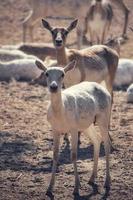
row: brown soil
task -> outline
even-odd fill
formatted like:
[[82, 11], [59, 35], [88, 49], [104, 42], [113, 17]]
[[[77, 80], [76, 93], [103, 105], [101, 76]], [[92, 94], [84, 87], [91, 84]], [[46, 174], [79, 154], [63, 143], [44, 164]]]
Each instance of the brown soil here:
[[[70, 160], [70, 145], [62, 140], [60, 149], [59, 164], [56, 180], [54, 196], [50, 198], [45, 195], [50, 178], [51, 173], [52, 155], [52, 146], [53, 142], [52, 137], [52, 133], [46, 119], [46, 112], [48, 101], [48, 94], [45, 88], [40, 86], [32, 86], [26, 83], [20, 83], [13, 82], [9, 83], [0, 83], [0, 106], [1, 104], [0, 113], [0, 200], [46, 200], [50, 199], [65, 200], [86, 200], [91, 199], [96, 200], [100, 199], [121, 200], [129, 200], [133, 199], [133, 160], [132, 156], [133, 152], [133, 143], [132, 139], [133, 135], [133, 104], [126, 104], [126, 92], [114, 92], [114, 104], [113, 106], [111, 128], [115, 130], [110, 132], [115, 146], [119, 150], [111, 153], [111, 174], [112, 182], [111, 189], [109, 194], [106, 193], [103, 187], [105, 175], [105, 161], [104, 152], [102, 146], [99, 161], [98, 177], [97, 179], [98, 189], [99, 193], [94, 195], [93, 192], [92, 187], [87, 184], [91, 173], [93, 161], [92, 158], [93, 148], [89, 141], [82, 134], [81, 138], [81, 144], [78, 149], [78, 170], [80, 175], [81, 187], [79, 197], [74, 197], [72, 194], [74, 187], [74, 182], [73, 167]], [[5, 0], [0, 2], [0, 44], [15, 44], [21, 41], [21, 36], [22, 32], [20, 23], [29, 10], [25, 0]], [[128, 31], [129, 39], [126, 44], [122, 46], [122, 56], [133, 58], [133, 34], [129, 29]], [[51, 41], [50, 37], [39, 25], [36, 28], [35, 41], [40, 42], [42, 41], [47, 42]], [[127, 0], [125, 1], [132, 11], [133, 8], [133, 4], [132, 0]], [[130, 25], [133, 25], [132, 19], [133, 15], [131, 12], [130, 19]], [[121, 30], [121, 23], [115, 29]], [[75, 35], [73, 32], [72, 37], [73, 39]], [[9, 2], [13, 2], [15, 4], [9, 4]], [[71, 43], [71, 38], [69, 38]]]

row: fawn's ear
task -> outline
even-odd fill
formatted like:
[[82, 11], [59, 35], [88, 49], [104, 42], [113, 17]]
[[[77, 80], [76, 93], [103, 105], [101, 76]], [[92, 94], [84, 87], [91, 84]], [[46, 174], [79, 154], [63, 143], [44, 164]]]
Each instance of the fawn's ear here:
[[42, 23], [44, 27], [45, 28], [51, 32], [53, 28], [51, 26], [48, 21], [47, 21], [44, 19], [42, 19]]
[[133, 27], [129, 27], [132, 32], [133, 32]]
[[77, 62], [74, 60], [71, 62], [66, 66], [65, 67], [64, 69], [65, 73], [75, 68]]
[[47, 69], [44, 65], [43, 63], [38, 60], [36, 60], [35, 63], [37, 67], [41, 70], [46, 71]]
[[68, 31], [69, 32], [73, 30], [77, 25], [78, 21], [78, 19], [75, 19], [75, 20], [71, 22], [67, 29]]

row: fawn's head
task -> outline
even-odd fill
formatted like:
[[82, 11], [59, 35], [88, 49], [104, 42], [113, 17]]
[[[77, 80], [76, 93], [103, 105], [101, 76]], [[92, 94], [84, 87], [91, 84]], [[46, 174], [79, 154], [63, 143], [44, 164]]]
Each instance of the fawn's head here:
[[42, 18], [42, 23], [44, 27], [45, 28], [50, 31], [50, 32], [52, 35], [52, 37], [55, 48], [60, 48], [65, 46], [67, 37], [69, 32], [71, 32], [77, 25], [78, 21], [77, 19], [71, 22], [69, 26], [67, 28], [61, 27], [52, 27], [49, 23], [49, 22], [43, 19]]
[[36, 61], [36, 66], [40, 69], [44, 71], [41, 75], [42, 77], [42, 75], [46, 77], [47, 84], [48, 90], [49, 88], [50, 93], [56, 93], [61, 90], [61, 89], [63, 85], [63, 81], [65, 74], [66, 73], [74, 68], [75, 68], [76, 62], [77, 61], [73, 61], [69, 63], [69, 64], [64, 67], [57, 66], [53, 67], [51, 67], [47, 68], [43, 63], [37, 60]]

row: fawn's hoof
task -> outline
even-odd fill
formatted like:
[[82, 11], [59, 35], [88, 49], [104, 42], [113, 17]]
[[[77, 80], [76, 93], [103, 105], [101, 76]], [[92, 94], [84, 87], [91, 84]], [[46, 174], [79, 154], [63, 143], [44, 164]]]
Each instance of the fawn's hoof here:
[[53, 197], [52, 191], [49, 189], [46, 191], [46, 195], [50, 197]]
[[74, 189], [73, 194], [75, 196], [79, 196], [79, 190], [78, 189]]
[[110, 191], [110, 183], [106, 183], [105, 181], [104, 188], [108, 191]]

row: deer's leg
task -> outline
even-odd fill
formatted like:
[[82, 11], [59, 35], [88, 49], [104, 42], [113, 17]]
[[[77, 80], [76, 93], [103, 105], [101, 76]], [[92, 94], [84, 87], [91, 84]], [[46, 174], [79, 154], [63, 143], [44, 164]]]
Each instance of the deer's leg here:
[[91, 125], [88, 130], [87, 130], [89, 134], [89, 138], [90, 138], [94, 146], [94, 162], [92, 174], [90, 178], [89, 183], [90, 185], [94, 185], [95, 179], [97, 177], [97, 173], [98, 161], [100, 148], [101, 138], [99, 134], [98, 135], [95, 129], [94, 125]]
[[106, 76], [105, 82], [106, 86], [107, 89], [112, 96], [113, 96], [113, 81], [111, 81], [109, 76], [110, 75]]
[[126, 7], [125, 12], [125, 20], [123, 32], [122, 36], [125, 37], [127, 30], [128, 23], [129, 13], [130, 12]]
[[85, 36], [87, 34], [88, 30], [88, 18], [87, 14], [84, 21], [84, 25], [83, 36]]
[[110, 117], [109, 112], [110, 112], [110, 108], [109, 107], [108, 111], [103, 112], [99, 118], [98, 123], [99, 129], [100, 127], [100, 131], [102, 138], [102, 139], [104, 143], [105, 152], [106, 164], [106, 176], [105, 183], [104, 187], [108, 190], [110, 189], [110, 184], [111, 180], [110, 175], [109, 160], [110, 148], [110, 141], [109, 136], [108, 125]]
[[27, 28], [26, 23], [23, 23], [23, 43], [27, 42], [26, 41], [26, 34]]
[[106, 38], [106, 36], [109, 30], [111, 23], [112, 22], [107, 21], [103, 28], [103, 30], [101, 40], [101, 44], [104, 44], [104, 42]]
[[93, 30], [92, 30], [90, 26], [89, 25], [89, 29], [90, 41], [91, 45], [93, 45], [94, 41], [94, 35], [95, 35]]
[[72, 131], [71, 134], [71, 156], [74, 168], [75, 183], [74, 190], [73, 194], [78, 194], [79, 192], [79, 188], [80, 184], [77, 168], [77, 161], [76, 163], [77, 159], [77, 152], [78, 138], [78, 132], [76, 131]]
[[29, 15], [27, 16], [23, 22], [23, 41], [25, 44], [26, 40], [26, 35], [27, 29], [30, 25], [30, 22], [32, 18], [33, 12], [34, 11], [30, 11]]
[[49, 186], [47, 192], [47, 194], [52, 193], [54, 187], [55, 181], [55, 177], [57, 166], [58, 159], [59, 147], [60, 138], [60, 134], [56, 132], [54, 132], [53, 135], [53, 163], [52, 170], [52, 174]]
[[30, 34], [30, 39], [32, 43], [33, 41], [33, 28], [34, 28], [32, 24], [29, 28]]
[[81, 49], [82, 45], [83, 35], [83, 30], [82, 29], [78, 27], [77, 30], [77, 48], [80, 49]]
[[100, 44], [100, 39], [98, 35], [96, 35], [97, 40], [97, 44]]

